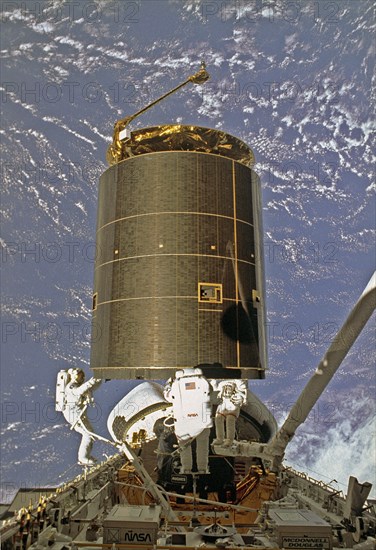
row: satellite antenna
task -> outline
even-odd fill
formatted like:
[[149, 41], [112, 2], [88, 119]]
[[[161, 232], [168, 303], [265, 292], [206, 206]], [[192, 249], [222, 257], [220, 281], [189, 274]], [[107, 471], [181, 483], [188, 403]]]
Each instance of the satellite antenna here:
[[121, 140], [130, 137], [127, 127], [134, 119], [148, 110], [166, 98], [185, 86], [190, 83], [201, 85], [205, 83], [210, 77], [206, 69], [206, 65], [204, 61], [202, 61], [201, 66], [198, 72], [190, 76], [183, 82], [132, 115], [127, 116], [117, 121], [114, 126], [113, 140], [107, 152], [107, 162], [112, 165], [121, 159], [122, 149]]

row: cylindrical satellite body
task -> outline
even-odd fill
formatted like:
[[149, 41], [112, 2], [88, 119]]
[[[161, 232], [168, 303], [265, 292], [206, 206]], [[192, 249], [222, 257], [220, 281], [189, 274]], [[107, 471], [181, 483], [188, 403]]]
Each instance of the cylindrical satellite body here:
[[100, 178], [97, 226], [97, 255], [95, 268], [91, 365], [95, 377], [109, 379], [165, 379], [173, 375], [177, 369], [200, 366], [205, 376], [213, 378], [264, 378], [266, 355], [260, 184], [257, 174], [251, 169], [253, 152], [241, 141], [223, 132], [192, 126], [173, 125], [136, 130], [124, 144], [124, 159], [108, 168]]

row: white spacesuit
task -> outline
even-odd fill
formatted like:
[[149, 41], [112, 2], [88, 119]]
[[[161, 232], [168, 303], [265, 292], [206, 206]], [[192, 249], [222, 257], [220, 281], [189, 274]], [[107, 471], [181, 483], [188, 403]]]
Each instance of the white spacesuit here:
[[245, 381], [241, 380], [225, 380], [218, 383], [217, 388], [220, 402], [216, 410], [215, 422], [216, 432], [216, 438], [213, 442], [214, 445], [218, 445], [231, 446], [235, 438], [235, 429], [236, 421], [239, 416], [241, 406], [246, 403], [247, 391], [247, 386]]
[[188, 368], [175, 372], [175, 378], [167, 381], [164, 392], [165, 399], [172, 404], [175, 433], [179, 446], [181, 465], [181, 473], [192, 474], [193, 459], [191, 443], [196, 439], [196, 461], [198, 474], [209, 473], [208, 466], [209, 441], [210, 429], [213, 424], [211, 410], [211, 399], [212, 387], [203, 375], [201, 369], [195, 368]]
[[71, 424], [71, 428], [81, 434], [82, 438], [78, 453], [78, 460], [80, 464], [87, 465], [93, 465], [95, 461], [91, 454], [94, 438], [93, 429], [87, 415], [86, 411], [87, 407], [93, 400], [91, 391], [101, 383], [101, 379], [92, 378], [84, 382], [85, 377], [84, 373], [81, 369], [73, 368], [66, 371], [59, 371], [56, 392], [56, 409], [61, 411], [67, 421]]

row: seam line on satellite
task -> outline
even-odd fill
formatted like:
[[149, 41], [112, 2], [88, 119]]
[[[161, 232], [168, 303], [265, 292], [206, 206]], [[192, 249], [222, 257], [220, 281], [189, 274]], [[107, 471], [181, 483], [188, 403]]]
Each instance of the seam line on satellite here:
[[[208, 254], [181, 254], [165, 253], [163, 254], [153, 254], [145, 255], [131, 256], [123, 258], [117, 258], [103, 263], [96, 266], [95, 269], [96, 270], [106, 265], [117, 262], [135, 259], [153, 257], [175, 257], [179, 256], [196, 257], [203, 257], [221, 259], [233, 261], [231, 257], [223, 256]], [[255, 266], [255, 263], [244, 260], [238, 258], [237, 261], [244, 263], [248, 265]]]
[[[108, 226], [118, 222], [135, 218], [151, 216], [162, 215], [167, 215], [171, 214], [182, 215], [182, 214], [189, 215], [196, 215], [209, 216], [226, 219], [233, 221], [235, 219], [231, 216], [224, 215], [205, 212], [187, 211], [164, 211], [162, 212], [155, 212], [136, 214], [115, 219], [103, 225], [97, 229], [97, 233]], [[244, 220], [240, 219], [236, 219], [237, 222], [242, 223], [254, 228], [254, 224], [252, 224]]]

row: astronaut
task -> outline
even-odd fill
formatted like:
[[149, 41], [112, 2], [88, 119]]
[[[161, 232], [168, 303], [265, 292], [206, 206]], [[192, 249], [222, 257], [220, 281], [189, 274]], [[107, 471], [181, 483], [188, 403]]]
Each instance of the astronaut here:
[[191, 474], [193, 465], [192, 446], [193, 441], [196, 440], [196, 459], [197, 471], [200, 475], [209, 473], [208, 465], [209, 443], [210, 429], [213, 425], [211, 409], [211, 401], [212, 387], [202, 373], [201, 369], [195, 368], [188, 368], [176, 371], [174, 379], [169, 379], [165, 385], [164, 394], [165, 399], [172, 404], [174, 423], [174, 429], [179, 448], [181, 464], [181, 473]]
[[62, 412], [66, 420], [71, 424], [71, 428], [81, 434], [82, 438], [78, 453], [78, 460], [80, 464], [89, 466], [95, 464], [96, 460], [91, 455], [94, 438], [93, 429], [86, 413], [87, 406], [94, 401], [92, 395], [92, 390], [101, 383], [101, 379], [90, 378], [86, 383], [83, 369], [73, 368], [66, 371], [59, 371], [56, 392], [56, 409]]
[[225, 380], [218, 383], [217, 388], [220, 402], [216, 410], [215, 420], [216, 438], [213, 442], [213, 445], [221, 445], [229, 447], [233, 444], [235, 437], [235, 429], [236, 421], [239, 416], [241, 406], [246, 403], [247, 393], [247, 389], [246, 382], [241, 380]]

